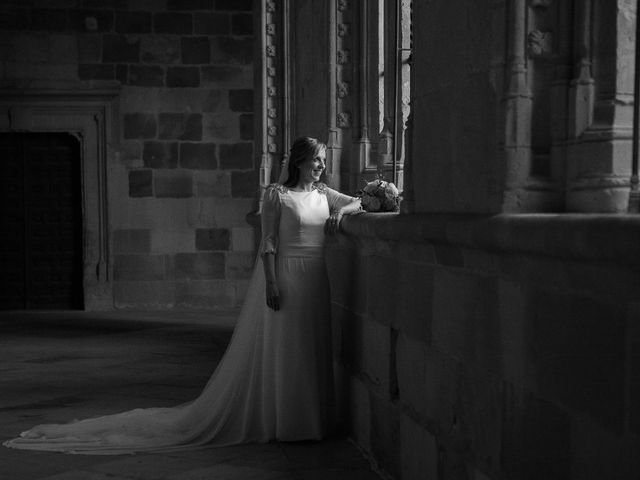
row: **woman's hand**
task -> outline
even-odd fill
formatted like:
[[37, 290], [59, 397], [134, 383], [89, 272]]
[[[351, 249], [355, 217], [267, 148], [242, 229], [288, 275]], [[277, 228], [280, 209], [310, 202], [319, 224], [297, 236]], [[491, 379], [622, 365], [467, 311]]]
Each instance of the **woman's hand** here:
[[343, 213], [338, 211], [333, 213], [327, 220], [325, 224], [325, 233], [330, 234], [334, 234], [338, 233], [341, 219], [342, 219]]
[[266, 283], [266, 302], [268, 307], [275, 311], [279, 311], [280, 305], [279, 291], [276, 281], [271, 281]]

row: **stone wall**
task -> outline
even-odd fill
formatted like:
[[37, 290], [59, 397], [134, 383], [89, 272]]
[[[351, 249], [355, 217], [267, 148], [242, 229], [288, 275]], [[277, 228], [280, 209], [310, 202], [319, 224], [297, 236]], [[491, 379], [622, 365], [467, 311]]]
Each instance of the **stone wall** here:
[[233, 308], [240, 304], [253, 262], [253, 232], [243, 218], [253, 209], [258, 185], [254, 147], [254, 99], [253, 78], [254, 30], [251, 0], [55, 0], [44, 2], [28, 1], [5, 1], [0, 8], [0, 86], [18, 91], [33, 89], [76, 90], [120, 87], [119, 112], [115, 124], [116, 141], [108, 146], [109, 231], [115, 308]]
[[357, 443], [393, 478], [410, 480], [425, 479], [635, 479], [640, 469], [640, 329], [640, 305], [636, 291], [640, 281], [640, 253], [637, 242], [640, 224], [635, 217], [577, 216], [474, 216], [365, 214], [343, 220], [343, 234], [331, 242], [327, 255], [331, 282], [334, 319], [334, 351], [352, 435]]

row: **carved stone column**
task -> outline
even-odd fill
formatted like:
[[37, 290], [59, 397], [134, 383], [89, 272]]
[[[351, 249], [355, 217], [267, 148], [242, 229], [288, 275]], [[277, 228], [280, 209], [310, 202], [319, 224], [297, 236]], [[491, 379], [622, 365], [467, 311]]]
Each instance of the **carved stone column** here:
[[[634, 35], [636, 2], [587, 0], [578, 3], [576, 47], [577, 51], [576, 72], [574, 83], [573, 112], [571, 124], [574, 143], [569, 146], [567, 161], [567, 185], [566, 202], [568, 211], [595, 212], [624, 212], [628, 202], [632, 139], [633, 71]], [[591, 67], [593, 57], [597, 64], [608, 66], [598, 70], [594, 79]]]

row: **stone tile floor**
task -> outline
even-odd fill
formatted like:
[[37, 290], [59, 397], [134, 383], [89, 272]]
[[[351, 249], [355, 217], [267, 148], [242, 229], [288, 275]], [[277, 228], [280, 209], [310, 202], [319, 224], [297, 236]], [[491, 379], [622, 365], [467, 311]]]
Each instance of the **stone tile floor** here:
[[[206, 382], [225, 349], [231, 333], [234, 315], [190, 312], [132, 313], [37, 312], [0, 312], [0, 442], [8, 439], [35, 424], [66, 421], [147, 406], [171, 406], [194, 398]], [[206, 448], [175, 453], [108, 456], [90, 456], [14, 450], [0, 447], [0, 480], [320, 480], [379, 480], [356, 448], [345, 438], [336, 438], [320, 442], [254, 444], [222, 448]]]

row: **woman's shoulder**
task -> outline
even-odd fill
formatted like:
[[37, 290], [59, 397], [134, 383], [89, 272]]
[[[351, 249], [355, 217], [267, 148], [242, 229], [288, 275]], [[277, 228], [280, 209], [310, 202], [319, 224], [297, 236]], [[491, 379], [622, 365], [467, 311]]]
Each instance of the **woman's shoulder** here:
[[275, 193], [279, 193], [283, 194], [288, 192], [289, 191], [288, 187], [278, 183], [272, 183], [266, 187], [266, 192], [269, 193], [273, 194]]
[[313, 185], [313, 187], [317, 192], [322, 194], [326, 194], [329, 189], [329, 188], [325, 183], [321, 182], [315, 182]]

